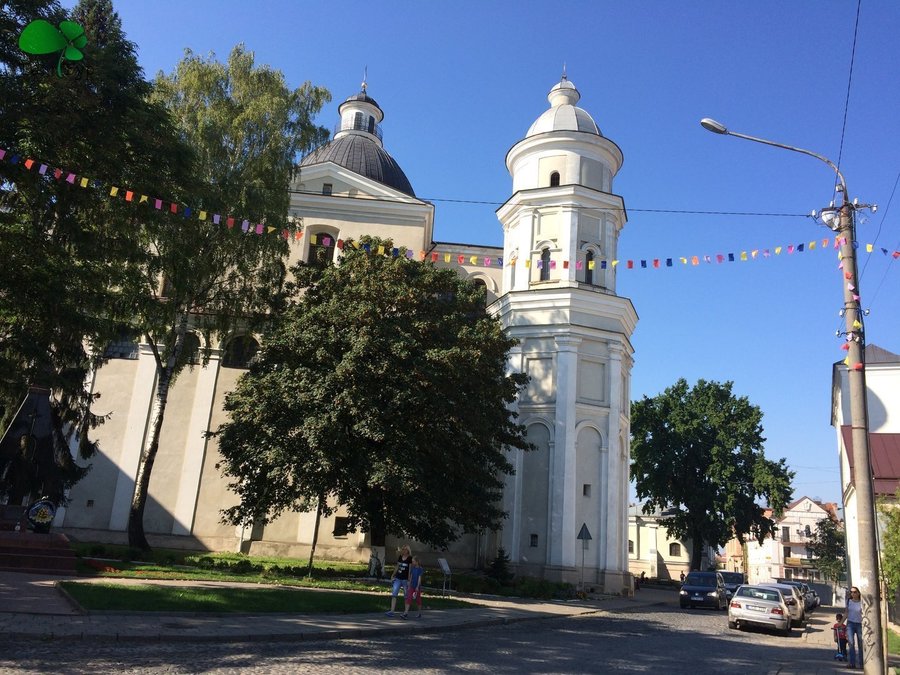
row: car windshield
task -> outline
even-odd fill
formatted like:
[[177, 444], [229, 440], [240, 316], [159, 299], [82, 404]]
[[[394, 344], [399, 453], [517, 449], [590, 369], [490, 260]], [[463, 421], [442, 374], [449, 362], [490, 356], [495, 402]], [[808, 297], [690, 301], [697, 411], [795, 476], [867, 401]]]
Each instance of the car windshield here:
[[767, 589], [745, 586], [739, 590], [737, 595], [741, 597], [750, 597], [755, 599], [776, 602], [780, 602], [780, 597], [778, 591], [773, 589]]
[[685, 580], [685, 585], [704, 586], [717, 586], [716, 575], [711, 573], [690, 573]]
[[721, 572], [722, 576], [725, 582], [735, 584], [740, 584], [744, 582], [744, 577], [742, 573], [732, 572]]

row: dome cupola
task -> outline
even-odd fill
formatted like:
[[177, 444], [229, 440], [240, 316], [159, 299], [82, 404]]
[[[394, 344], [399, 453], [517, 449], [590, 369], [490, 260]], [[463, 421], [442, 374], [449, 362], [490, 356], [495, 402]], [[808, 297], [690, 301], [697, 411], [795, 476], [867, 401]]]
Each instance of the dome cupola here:
[[526, 138], [539, 134], [556, 131], [575, 131], [601, 135], [598, 127], [588, 112], [575, 106], [580, 99], [580, 93], [564, 74], [561, 81], [552, 88], [547, 97], [551, 107], [542, 114], [531, 126], [526, 134]]

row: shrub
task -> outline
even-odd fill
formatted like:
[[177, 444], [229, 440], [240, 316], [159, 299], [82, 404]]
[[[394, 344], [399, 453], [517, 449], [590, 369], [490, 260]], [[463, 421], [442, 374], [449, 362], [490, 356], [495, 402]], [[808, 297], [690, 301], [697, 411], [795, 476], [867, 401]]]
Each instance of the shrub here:
[[510, 558], [503, 548], [504, 547], [500, 547], [495, 558], [490, 564], [487, 572], [487, 576], [502, 585], [507, 583], [513, 579], [513, 575], [509, 568]]

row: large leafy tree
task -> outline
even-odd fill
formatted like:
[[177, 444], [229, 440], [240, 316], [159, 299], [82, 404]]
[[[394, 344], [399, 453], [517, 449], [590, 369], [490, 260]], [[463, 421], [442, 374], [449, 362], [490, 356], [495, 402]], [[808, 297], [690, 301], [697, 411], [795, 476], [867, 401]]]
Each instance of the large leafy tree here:
[[900, 588], [900, 506], [900, 489], [893, 500], [881, 502], [878, 507], [883, 532], [881, 536], [881, 556], [882, 575], [890, 592], [895, 594]]
[[347, 242], [339, 265], [296, 267], [297, 295], [265, 335], [261, 355], [225, 402], [232, 420], [217, 431], [224, 473], [233, 478], [240, 504], [224, 512], [228, 521], [267, 520], [286, 510], [306, 510], [314, 500], [342, 504], [347, 510], [351, 528], [369, 532], [373, 546], [383, 546], [387, 533], [409, 536], [442, 548], [463, 534], [498, 527], [504, 515], [499, 506], [504, 475], [512, 472], [506, 449], [529, 447], [510, 407], [526, 377], [506, 372], [507, 352], [515, 343], [485, 311], [483, 290], [451, 271], [405, 257], [375, 254], [381, 244], [390, 252], [390, 242], [367, 240], [359, 250]]
[[[94, 397], [85, 386], [87, 374], [101, 361], [103, 350], [131, 309], [127, 298], [140, 281], [138, 238], [132, 224], [136, 214], [132, 206], [109, 198], [110, 184], [152, 185], [164, 193], [175, 185], [187, 153], [179, 144], [164, 109], [147, 101], [150, 89], [109, 0], [83, 0], [68, 14], [53, 0], [6, 1], [0, 5], [0, 145], [7, 153], [0, 165], [0, 327], [0, 426], [6, 426], [32, 384], [51, 389], [52, 461], [41, 465], [56, 476], [48, 477], [42, 468], [30, 482], [33, 493], [50, 483], [60, 486], [52, 496], [62, 501], [65, 490], [85, 472], [74, 464], [68, 447], [77, 443], [84, 458], [96, 451], [86, 432], [102, 421], [90, 411]], [[68, 64], [57, 77], [57, 55], [35, 56], [20, 51], [17, 38], [28, 23], [41, 18], [56, 26], [67, 18], [83, 26], [88, 41], [82, 61]], [[12, 481], [17, 471], [9, 464], [10, 471], [0, 471]], [[26, 489], [19, 480], [17, 494]]]
[[[277, 297], [284, 278], [284, 260], [289, 248], [280, 233], [288, 227], [289, 183], [300, 153], [327, 135], [327, 131], [313, 124], [312, 118], [329, 99], [328, 91], [307, 83], [294, 90], [288, 87], [281, 72], [255, 63], [254, 54], [237, 45], [225, 64], [187, 52], [172, 74], [156, 76], [151, 99], [169, 110], [182, 141], [194, 150], [193, 179], [182, 190], [194, 213], [189, 220], [171, 217], [141, 222], [144, 241], [144, 283], [132, 303], [135, 309], [132, 326], [146, 338], [156, 361], [156, 388], [147, 437], [139, 459], [128, 525], [129, 544], [137, 548], [149, 549], [142, 523], [152, 469], [159, 447], [170, 387], [189, 360], [184, 348], [188, 331], [196, 331], [206, 336], [225, 333], [238, 322], [249, 322], [268, 311], [272, 297]], [[237, 216], [237, 227], [227, 228], [225, 213]], [[201, 210], [211, 214], [204, 221], [196, 217]], [[245, 232], [240, 223], [245, 219], [253, 223]], [[212, 213], [222, 214], [220, 223], [213, 222]], [[208, 355], [209, 338], [204, 345]]]
[[815, 560], [815, 564], [825, 579], [833, 583], [839, 582], [844, 577], [846, 555], [845, 536], [843, 530], [838, 523], [830, 518], [823, 518], [816, 524], [816, 529], [806, 546], [808, 552]]
[[735, 534], [742, 543], [748, 534], [762, 542], [766, 536], [774, 533], [775, 525], [757, 501], [763, 500], [779, 515], [792, 495], [791, 481], [794, 474], [787, 469], [784, 458], [776, 462], [765, 458], [761, 410], [746, 398], [733, 395], [731, 382], [720, 383], [699, 380], [693, 388], [682, 378], [654, 398], [645, 397], [632, 403], [631, 414], [632, 448], [632, 473], [638, 497], [645, 500], [643, 510], [648, 513], [658, 508], [669, 513], [662, 521], [671, 536], [692, 538], [691, 567], [698, 570], [704, 544], [722, 546]]

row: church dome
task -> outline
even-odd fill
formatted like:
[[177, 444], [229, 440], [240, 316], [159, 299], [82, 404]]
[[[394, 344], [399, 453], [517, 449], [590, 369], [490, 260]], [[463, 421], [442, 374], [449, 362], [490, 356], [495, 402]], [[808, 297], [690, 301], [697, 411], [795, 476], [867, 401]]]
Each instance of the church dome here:
[[551, 107], [540, 116], [531, 126], [526, 134], [526, 138], [539, 134], [556, 131], [574, 131], [588, 133], [601, 136], [600, 130], [588, 112], [576, 106], [580, 98], [580, 94], [572, 83], [563, 75], [563, 79], [550, 90], [548, 97]]
[[415, 197], [413, 189], [407, 177], [393, 157], [383, 148], [381, 122], [383, 118], [383, 112], [374, 99], [368, 95], [365, 81], [360, 92], [346, 99], [338, 108], [341, 119], [336, 128], [333, 139], [325, 145], [318, 148], [302, 159], [300, 167], [309, 166], [326, 162], [332, 162], [362, 176], [393, 188], [405, 194]]
[[301, 167], [327, 162], [332, 162], [355, 173], [393, 188], [403, 193], [414, 197], [415, 193], [407, 177], [399, 165], [378, 143], [364, 135], [348, 134], [335, 139], [306, 156], [301, 163]]

